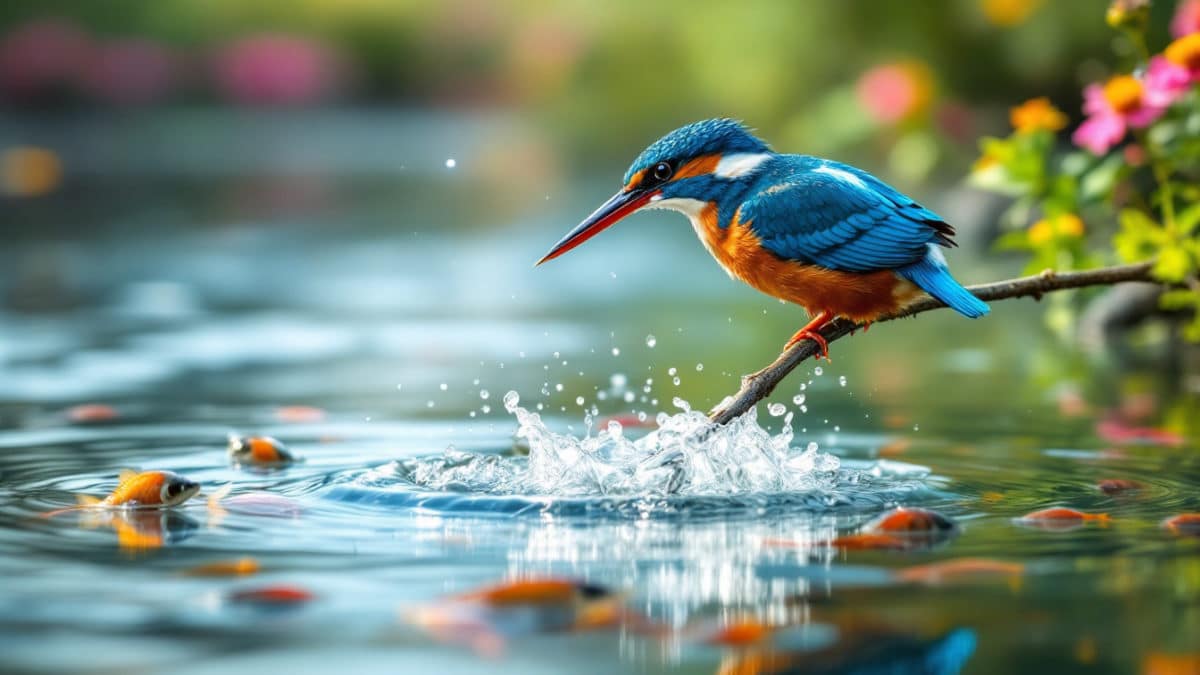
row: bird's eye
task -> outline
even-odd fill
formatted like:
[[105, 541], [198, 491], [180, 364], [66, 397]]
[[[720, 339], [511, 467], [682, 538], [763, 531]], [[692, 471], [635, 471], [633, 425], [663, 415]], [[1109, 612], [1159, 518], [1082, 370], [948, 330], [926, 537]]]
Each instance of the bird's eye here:
[[659, 183], [667, 181], [673, 175], [673, 169], [670, 163], [664, 161], [658, 163], [653, 166], [650, 172], [650, 176], [654, 181]]

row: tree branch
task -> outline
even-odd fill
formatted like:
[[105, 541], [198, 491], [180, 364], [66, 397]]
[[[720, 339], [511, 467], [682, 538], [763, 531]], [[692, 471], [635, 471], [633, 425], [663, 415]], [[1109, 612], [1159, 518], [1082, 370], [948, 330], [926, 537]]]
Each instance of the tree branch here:
[[[1030, 296], [1038, 299], [1047, 292], [1136, 281], [1147, 282], [1154, 281], [1150, 275], [1152, 263], [1143, 263], [1064, 273], [1047, 270], [1037, 275], [972, 286], [967, 289], [981, 299], [988, 301]], [[784, 352], [772, 363], [758, 372], [743, 377], [739, 391], [710, 412], [709, 417], [715, 424], [725, 424], [742, 415], [771, 393], [781, 380], [802, 362], [818, 353], [818, 346], [814, 341], [805, 339]], [[820, 333], [830, 343], [856, 331], [861, 325], [845, 319], [838, 319], [824, 326]], [[944, 307], [943, 303], [931, 297], [925, 297], [895, 314], [878, 320], [885, 321], [901, 318]]]

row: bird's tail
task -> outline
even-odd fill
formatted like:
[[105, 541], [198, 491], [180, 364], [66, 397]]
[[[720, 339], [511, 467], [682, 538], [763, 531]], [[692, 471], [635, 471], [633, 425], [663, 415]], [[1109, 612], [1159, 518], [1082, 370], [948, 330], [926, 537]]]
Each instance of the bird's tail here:
[[919, 262], [898, 270], [899, 274], [951, 308], [968, 318], [978, 318], [985, 315], [990, 311], [988, 305], [972, 294], [955, 280], [950, 273], [940, 252], [931, 246], [929, 254]]

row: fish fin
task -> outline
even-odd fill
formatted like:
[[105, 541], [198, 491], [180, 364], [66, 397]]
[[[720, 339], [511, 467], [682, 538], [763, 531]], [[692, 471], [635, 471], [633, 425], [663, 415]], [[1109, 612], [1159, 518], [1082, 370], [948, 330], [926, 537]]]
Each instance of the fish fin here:
[[207, 499], [207, 503], [210, 509], [215, 509], [220, 508], [220, 502], [229, 495], [233, 487], [233, 483], [230, 482], [223, 485], [212, 493]]
[[128, 468], [122, 468], [118, 474], [118, 484], [123, 484], [139, 474], [136, 470]]
[[77, 507], [83, 508], [96, 506], [104, 502], [103, 500], [91, 495], [80, 494], [75, 496]]

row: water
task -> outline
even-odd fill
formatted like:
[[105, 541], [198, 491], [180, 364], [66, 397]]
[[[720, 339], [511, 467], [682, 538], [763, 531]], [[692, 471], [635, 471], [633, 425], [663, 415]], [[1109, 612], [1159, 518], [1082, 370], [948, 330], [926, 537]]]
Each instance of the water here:
[[[0, 628], [0, 669], [9, 672], [237, 672], [247, 670], [422, 672], [739, 672], [867, 672], [885, 663], [902, 672], [1154, 672], [1200, 653], [1200, 541], [1161, 529], [1164, 517], [1200, 509], [1196, 382], [1161, 362], [1091, 361], [1045, 334], [1027, 305], [1005, 305], [985, 322], [933, 315], [834, 343], [832, 364], [801, 367], [753, 417], [714, 434], [699, 414], [733, 391], [739, 375], [767, 363], [802, 318], [731, 283], [708, 259], [684, 222], [654, 214], [534, 271], [531, 262], [612, 186], [587, 184], [513, 215], [463, 210], [464, 194], [491, 205], [510, 188], [470, 174], [480, 162], [456, 146], [456, 170], [446, 172], [444, 143], [429, 154], [430, 174], [383, 181], [263, 176], [249, 199], [243, 181], [165, 178], [139, 192], [119, 180], [13, 209], [12, 221], [40, 225], [12, 232], [0, 260]], [[526, 617], [504, 619], [502, 643], [436, 640], [404, 619], [453, 595], [507, 579], [550, 575], [611, 587], [648, 627], [545, 633]], [[76, 493], [105, 495], [123, 467], [173, 470], [202, 483], [204, 495], [169, 513], [43, 513], [72, 504]], [[899, 550], [851, 550], [830, 545], [898, 504], [936, 509], [958, 522], [956, 535]], [[271, 470], [232, 466], [224, 451], [229, 433], [274, 435], [305, 461]], [[1111, 514], [1112, 521], [1062, 532], [1023, 527], [1013, 519], [1052, 504]], [[749, 620], [791, 626], [765, 647], [740, 650], [704, 644], [716, 627]], [[936, 582], [918, 566], [970, 557], [1020, 565], [1020, 574], [983, 574]], [[303, 589], [314, 599], [283, 608], [244, 602], [237, 593], [277, 584]], [[199, 565], [257, 560], [255, 575], [206, 577], [187, 574]], [[301, 211], [262, 212], [263, 191], [311, 200]], [[1140, 489], [1109, 494], [1097, 488], [1102, 479], [1136, 480]], [[90, 226], [61, 237], [53, 224], [81, 221]], [[213, 508], [204, 500], [226, 484], [233, 492]], [[963, 265], [980, 279], [1006, 273]], [[662, 250], [675, 256], [671, 274], [663, 274]]]

